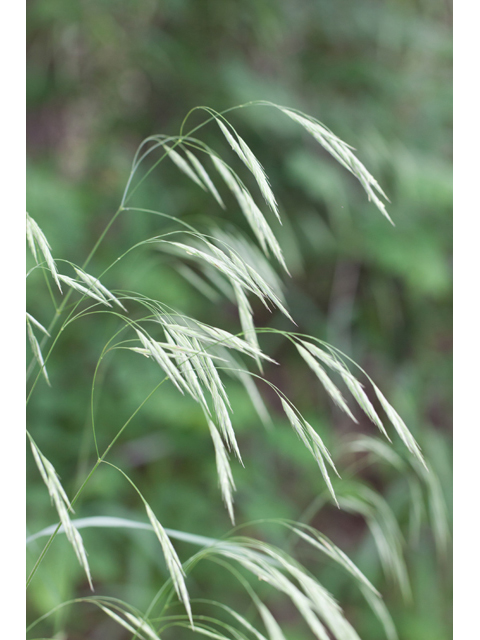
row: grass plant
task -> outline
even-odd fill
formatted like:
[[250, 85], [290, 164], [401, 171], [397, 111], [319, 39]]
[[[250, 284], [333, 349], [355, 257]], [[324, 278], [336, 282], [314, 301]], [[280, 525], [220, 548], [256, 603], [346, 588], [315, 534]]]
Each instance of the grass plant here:
[[[41, 269], [55, 311], [47, 328], [27, 312], [27, 331], [33, 357], [27, 371], [28, 402], [34, 394], [42, 394], [42, 384], [55, 385], [48, 372], [51, 353], [58, 348], [67, 327], [93, 317], [99, 324], [111, 318], [115, 327], [98, 356], [91, 384], [90, 429], [96, 458], [70, 498], [46, 452], [39, 449], [37, 434], [26, 430], [34, 461], [57, 513], [57, 522], [29, 536], [26, 543], [45, 542], [32, 566], [26, 587], [32, 583], [59, 535], [65, 534], [87, 578], [92, 594], [61, 602], [29, 625], [30, 639], [62, 610], [95, 607], [133, 638], [154, 639], [195, 634], [213, 638], [281, 640], [287, 636], [263, 598], [265, 584], [288, 600], [317, 639], [356, 640], [359, 636], [345, 611], [310, 569], [282, 548], [265, 540], [240, 535], [244, 522], [221, 538], [209, 538], [192, 532], [171, 530], [144, 497], [145, 490], [111, 459], [111, 452], [128, 434], [129, 427], [153, 395], [161, 394], [165, 384], [174, 384], [180, 401], [188, 397], [202, 410], [206, 432], [210, 433], [221, 495], [233, 527], [235, 518], [233, 466], [251, 464], [238, 443], [228, 381], [236, 377], [263, 424], [274, 423], [262, 394], [267, 389], [276, 398], [293, 430], [317, 464], [325, 487], [314, 508], [318, 510], [329, 503], [362, 517], [370, 528], [384, 572], [398, 586], [406, 601], [411, 597], [407, 567], [404, 560], [405, 539], [386, 499], [356, 478], [358, 459], [341, 470], [322, 438], [291, 398], [263, 372], [266, 365], [282, 368], [260, 345], [269, 334], [291, 343], [327, 396], [355, 424], [360, 409], [378, 430], [378, 437], [364, 435], [351, 440], [342, 454], [362, 454], [361, 464], [385, 464], [407, 475], [410, 489], [409, 502], [412, 536], [426, 516], [425, 501], [439, 552], [444, 552], [449, 535], [442, 495], [435, 476], [410, 430], [375, 382], [345, 354], [319, 337], [296, 332], [295, 308], [289, 309], [283, 296], [282, 279], [288, 276], [288, 265], [275, 231], [282, 222], [281, 209], [264, 168], [231, 122], [235, 110], [220, 112], [201, 106], [188, 113], [177, 136], [157, 135], [147, 138], [138, 148], [120, 205], [81, 266], [57, 257], [32, 210], [27, 216], [27, 239], [35, 264], [27, 276]], [[113, 529], [143, 529], [155, 534], [169, 574], [145, 611], [96, 590], [95, 573], [80, 531], [99, 527], [107, 538]], [[228, 298], [238, 311], [237, 334], [204, 322], [143, 293], [115, 287], [118, 263], [145, 249], [177, 264], [179, 274], [202, 294]], [[157, 371], [157, 382], [105, 446], [96, 407], [102, 389], [100, 381], [106, 357], [126, 351]], [[208, 222], [195, 226], [178, 216], [134, 205], [140, 189], [166, 162], [170, 162], [213, 199]], [[341, 568], [377, 616], [388, 640], [398, 637], [380, 592], [341, 548], [320, 531], [302, 522], [278, 520], [263, 524], [280, 528]], [[313, 117], [272, 103], [256, 102], [236, 108], [270, 108], [273, 117], [293, 120], [358, 180], [374, 206], [391, 223], [382, 189], [346, 143]], [[75, 517], [74, 507], [80, 511], [85, 487], [107, 467], [130, 487], [145, 515], [143, 520], [104, 515]], [[156, 216], [159, 234], [135, 242], [100, 273], [89, 272], [91, 261], [120, 217], [146, 215]], [[238, 589], [248, 595], [252, 608], [248, 614], [211, 599], [191, 581], [198, 563], [215, 562], [217, 571], [227, 571], [238, 580]], [[278, 309], [291, 328], [256, 327], [253, 300], [257, 299], [268, 310]], [[236, 233], [226, 223], [233, 207], [240, 211], [251, 229], [252, 239]], [[199, 137], [206, 126], [218, 127], [220, 154]], [[181, 561], [174, 541], [186, 542], [199, 550]], [[201, 113], [205, 119], [187, 131], [187, 124]], [[395, 439], [404, 444], [403, 454], [391, 445]]]

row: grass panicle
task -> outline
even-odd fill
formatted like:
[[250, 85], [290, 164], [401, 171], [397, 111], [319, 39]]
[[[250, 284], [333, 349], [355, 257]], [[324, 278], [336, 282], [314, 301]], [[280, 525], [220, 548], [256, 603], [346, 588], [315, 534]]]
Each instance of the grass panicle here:
[[[418, 530], [428, 509], [439, 549], [445, 550], [449, 536], [446, 510], [438, 477], [427, 470], [422, 451], [400, 416], [365, 372], [352, 362], [367, 377], [371, 391], [352, 373], [348, 356], [314, 336], [255, 325], [255, 298], [282, 322], [295, 322], [287, 306], [281, 273], [289, 271], [275, 231], [280, 220], [279, 207], [263, 165], [226, 116], [203, 106], [208, 118], [184, 135], [185, 120], [178, 136], [150, 136], [138, 147], [120, 206], [81, 267], [52, 257], [50, 245], [36, 221], [27, 212], [27, 240], [36, 265], [51, 275], [62, 295], [62, 284], [69, 288], [58, 307], [46, 277], [56, 314], [47, 328], [27, 313], [27, 333], [33, 356], [30, 368], [38, 373], [28, 392], [31, 398], [41, 374], [50, 385], [46, 365], [66, 326], [87, 318], [109, 318], [116, 327], [99, 357], [91, 388], [91, 427], [97, 458], [73, 499], [69, 500], [54, 468], [28, 433], [35, 462], [61, 522], [30, 536], [29, 541], [50, 536], [31, 573], [27, 587], [58, 534], [65, 533], [93, 590], [87, 555], [78, 528], [87, 527], [132, 529], [153, 531], [161, 545], [169, 576], [144, 614], [112, 597], [78, 598], [68, 604], [92, 603], [137, 639], [157, 640], [173, 625], [212, 638], [286, 640], [280, 624], [250, 582], [269, 586], [289, 600], [317, 640], [359, 640], [358, 633], [338, 602], [315, 575], [288, 553], [264, 541], [246, 537], [210, 538], [187, 532], [165, 529], [129, 475], [105, 459], [149, 398], [169, 380], [182, 396], [192, 397], [212, 441], [221, 495], [230, 520], [234, 524], [234, 482], [230, 456], [233, 452], [243, 466], [232, 407], [229, 378], [239, 381], [263, 424], [272, 430], [278, 416], [259, 392], [264, 386], [278, 397], [286, 420], [317, 463], [323, 480], [319, 497], [321, 505], [332, 502], [341, 509], [364, 517], [374, 540], [384, 572], [397, 586], [406, 600], [412, 595], [404, 556], [405, 540], [388, 501], [365, 483], [348, 475], [364, 465], [382, 462], [404, 475], [409, 489], [412, 527]], [[261, 334], [274, 334], [278, 340], [293, 342], [305, 368], [313, 373], [333, 403], [358, 425], [353, 409], [360, 408], [388, 441], [389, 435], [376, 409], [383, 411], [406, 448], [397, 454], [391, 443], [365, 436], [340, 448], [340, 454], [358, 456], [340, 477], [336, 465], [322, 438], [282, 390], [269, 381], [270, 368], [283, 366], [262, 350]], [[138, 251], [158, 252], [189, 284], [217, 304], [226, 299], [236, 310], [238, 330], [209, 325], [139, 291], [111, 290], [102, 283], [109, 282], [119, 262]], [[144, 363], [158, 377], [155, 387], [118, 429], [102, 454], [96, 438], [102, 427], [96, 409], [105, 356], [122, 350], [142, 355], [150, 361]], [[143, 183], [166, 158], [217, 203], [213, 209], [224, 217], [194, 226], [195, 218], [133, 207], [129, 202]], [[202, 560], [211, 560], [232, 573], [250, 597], [266, 635], [232, 607], [203, 599], [194, 602], [214, 604], [230, 617], [228, 622], [193, 611], [186, 578]], [[94, 473], [109, 465], [125, 476], [143, 501], [145, 521], [97, 515], [72, 521], [70, 514]], [[393, 622], [378, 590], [345, 552], [321, 532], [306, 523], [281, 521], [289, 536], [336, 565], [354, 582], [383, 626], [388, 640], [397, 639]], [[315, 119], [292, 109], [261, 101], [250, 104], [275, 109], [304, 129], [361, 183], [368, 196], [385, 217], [391, 221], [381, 198], [387, 199], [379, 185], [353, 153], [352, 148]], [[85, 270], [119, 215], [155, 216], [159, 233], [131, 246], [95, 278]], [[216, 135], [234, 151], [238, 172], [198, 137], [202, 128], [211, 122]], [[228, 200], [222, 189], [242, 213], [251, 232], [246, 236], [225, 220]], [[182, 564], [170, 539], [198, 545], [200, 549]], [[242, 171], [259, 190], [269, 210], [265, 216], [242, 177]], [[56, 264], [73, 266], [76, 278], [60, 273]], [[172, 613], [175, 594], [186, 611]], [[72, 291], [82, 296], [74, 302], [66, 305]], [[31, 625], [46, 619], [67, 602], [63, 603]], [[349, 407], [342, 385], [354, 400]], [[43, 333], [41, 344], [33, 331]], [[333, 486], [330, 473], [338, 475]]]

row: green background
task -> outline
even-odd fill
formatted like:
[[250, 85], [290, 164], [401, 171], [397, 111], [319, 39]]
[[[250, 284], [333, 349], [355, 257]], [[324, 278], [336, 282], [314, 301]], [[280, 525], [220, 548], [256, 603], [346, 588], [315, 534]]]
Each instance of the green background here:
[[[451, 514], [451, 10], [448, 2], [417, 0], [312, 0], [90, 1], [32, 0], [27, 6], [27, 74], [28, 210], [48, 237], [54, 256], [81, 264], [119, 204], [135, 150], [143, 138], [155, 133], [176, 134], [189, 109], [202, 104], [221, 110], [260, 98], [309, 112], [352, 146], [392, 201], [387, 208], [396, 226], [389, 225], [349, 174], [300, 130], [274, 111], [259, 107], [232, 112], [230, 119], [267, 171], [285, 223], [278, 234], [292, 277], [284, 279], [286, 299], [301, 331], [336, 344], [364, 367], [402, 415], [438, 475]], [[217, 485], [213, 448], [200, 411], [166, 385], [147, 404], [114, 449], [111, 459], [136, 481], [165, 527], [221, 537], [231, 528]], [[98, 355], [117, 325], [99, 315], [67, 328], [49, 362], [52, 389], [40, 382], [28, 408], [29, 429], [72, 496], [95, 459], [89, 419], [90, 386]], [[324, 488], [318, 469], [290, 430], [274, 397], [265, 395], [275, 428], [265, 431], [236, 383], [229, 383], [236, 430], [246, 469], [233, 462], [237, 524], [270, 517], [300, 518]], [[414, 595], [408, 604], [384, 577], [363, 519], [326, 508], [309, 520], [351, 555], [383, 594], [403, 640], [448, 640], [451, 636], [450, 557], [438, 558], [429, 526], [405, 551]], [[97, 593], [117, 596], [145, 609], [166, 574], [157, 540], [148, 533], [95, 530], [83, 532]], [[159, 252], [143, 250], [111, 272], [106, 286], [141, 291], [204, 321], [238, 333], [240, 323], [230, 302], [202, 297]], [[284, 365], [265, 374], [295, 402], [335, 453], [351, 433], [376, 434], [366, 417], [356, 426], [334, 411], [294, 349], [283, 340], [260, 338], [266, 352]], [[226, 213], [172, 166], [163, 163], [135, 194], [135, 202], [196, 223], [214, 216], [217, 222], [249, 232], [234, 207]], [[104, 446], [156, 382], [158, 373], [132, 354], [111, 357], [102, 372], [97, 421]], [[69, 545], [58, 539], [28, 591], [30, 621], [63, 600], [89, 591]], [[146, 520], [138, 498], [120, 475], [105, 467], [92, 479], [77, 509], [77, 516], [107, 514]], [[298, 556], [338, 598], [363, 639], [383, 638], [381, 628], [346, 578], [298, 550]], [[61, 638], [127, 638], [121, 629], [91, 607], [77, 604], [41, 630]], [[131, 244], [159, 232], [161, 224], [144, 214], [121, 215], [88, 270], [95, 276]], [[246, 597], [215, 564], [199, 565], [190, 584], [192, 597], [216, 597], [244, 612], [249, 611]], [[358, 475], [387, 498], [409, 540], [401, 477], [391, 469], [375, 465]], [[27, 523], [30, 534], [54, 522], [56, 515], [30, 455]], [[35, 275], [28, 283], [28, 311], [47, 326], [53, 311], [44, 281]], [[267, 602], [290, 639], [311, 637], [282, 598], [268, 596]], [[252, 525], [242, 531], [285, 546], [289, 542], [278, 528]], [[254, 304], [257, 325], [290, 328], [284, 319]], [[226, 145], [212, 124], [200, 136], [224, 153]], [[193, 548], [178, 543], [180, 557], [186, 559]], [[41, 548], [39, 544], [27, 558], [30, 565]], [[191, 127], [204, 118], [192, 115]]]

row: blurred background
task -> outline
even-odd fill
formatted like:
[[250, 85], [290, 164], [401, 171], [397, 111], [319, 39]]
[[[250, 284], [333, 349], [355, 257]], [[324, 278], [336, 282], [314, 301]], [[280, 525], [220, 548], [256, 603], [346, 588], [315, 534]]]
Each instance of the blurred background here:
[[[379, 385], [417, 438], [439, 482], [436, 495], [451, 515], [451, 9], [449, 0], [243, 0], [95, 0], [29, 0], [28, 7], [27, 127], [28, 209], [48, 237], [54, 256], [81, 264], [120, 203], [135, 151], [143, 138], [156, 133], [177, 134], [188, 110], [202, 104], [220, 110], [262, 98], [301, 110], [317, 118], [353, 147], [388, 195], [394, 228], [382, 217], [354, 179], [299, 128], [277, 112], [259, 107], [231, 112], [230, 120], [266, 168], [285, 224], [277, 232], [292, 276], [285, 283], [285, 297], [301, 331], [331, 342], [357, 361]], [[235, 380], [228, 383], [245, 470], [233, 461], [238, 525], [262, 518], [301, 518], [319, 528], [352, 557], [383, 594], [402, 640], [448, 640], [451, 636], [451, 552], [439, 553], [427, 515], [413, 536], [403, 475], [389, 465], [375, 464], [359, 469], [357, 478], [383, 495], [396, 516], [405, 538], [405, 556], [413, 592], [409, 602], [384, 574], [365, 519], [321, 505], [324, 485], [316, 465], [291, 431], [274, 397], [264, 395], [274, 426], [266, 430]], [[164, 526], [204, 535], [223, 536], [231, 527], [218, 490], [212, 444], [201, 413], [193, 403], [181, 401], [175, 389], [165, 386], [147, 403], [110, 454], [140, 487]], [[29, 404], [28, 421], [37, 443], [56, 468], [69, 495], [73, 495], [95, 460], [89, 417], [90, 386], [99, 353], [118, 325], [95, 315], [67, 328], [48, 364], [52, 389], [41, 383]], [[166, 574], [157, 540], [147, 532], [104, 530], [83, 531], [97, 594], [119, 597], [145, 610]], [[145, 249], [110, 271], [106, 287], [141, 291], [201, 320], [237, 333], [241, 328], [234, 308], [227, 300], [205, 297], [184, 278], [174, 262]], [[293, 400], [326, 441], [343, 471], [349, 467], [343, 444], [354, 434], [377, 435], [366, 418], [353, 425], [334, 409], [291, 345], [277, 338], [259, 338], [264, 350], [285, 366], [265, 372]], [[102, 369], [97, 414], [101, 446], [105, 446], [155, 383], [157, 372], [133, 354], [113, 356]], [[197, 224], [212, 216], [221, 224], [249, 232], [235, 208], [225, 213], [171, 164], [163, 163], [134, 195], [136, 206], [160, 210]], [[30, 621], [64, 600], [88, 593], [88, 586], [68, 544], [57, 539], [28, 591]], [[78, 516], [105, 514], [145, 520], [143, 509], [128, 482], [106, 467], [91, 480], [76, 511]], [[364, 640], [384, 638], [381, 626], [346, 577], [297, 546], [295, 553], [335, 595]], [[127, 639], [128, 634], [92, 606], [76, 604], [34, 631], [64, 639]], [[133, 211], [117, 220], [88, 270], [96, 276], [130, 245], [162, 230], [160, 220]], [[199, 564], [189, 583], [192, 597], [216, 598], [253, 617], [246, 594], [214, 563]], [[31, 533], [55, 522], [56, 514], [30, 457], [27, 519]], [[290, 639], [313, 637], [283, 599], [264, 590], [265, 598]], [[52, 315], [51, 301], [43, 280], [33, 275], [28, 286], [28, 311], [47, 326]], [[252, 524], [242, 531], [287, 548], [291, 541], [280, 529]], [[256, 324], [288, 329], [286, 321], [254, 304]], [[208, 124], [200, 136], [223, 154], [229, 152], [216, 127]], [[32, 566], [43, 544], [31, 545], [28, 561]], [[182, 560], [196, 549], [178, 542]], [[197, 111], [187, 123], [193, 127], [204, 119]]]

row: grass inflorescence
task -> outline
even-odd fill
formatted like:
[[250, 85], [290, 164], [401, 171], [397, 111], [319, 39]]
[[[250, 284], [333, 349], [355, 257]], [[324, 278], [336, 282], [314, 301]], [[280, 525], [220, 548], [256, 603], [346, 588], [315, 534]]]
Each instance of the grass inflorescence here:
[[[55, 387], [47, 372], [51, 354], [66, 327], [91, 316], [113, 317], [119, 326], [100, 353], [91, 388], [91, 422], [97, 457], [75, 496], [69, 498], [51, 462], [28, 433], [36, 465], [57, 512], [59, 523], [30, 536], [28, 542], [50, 536], [29, 575], [30, 584], [58, 534], [65, 533], [93, 591], [96, 566], [90, 567], [79, 528], [102, 527], [107, 537], [111, 527], [150, 529], [156, 536], [170, 576], [148, 609], [142, 612], [120, 600], [96, 594], [62, 603], [30, 625], [32, 629], [63, 607], [95, 606], [136, 638], [157, 639], [167, 628], [186, 627], [208, 637], [282, 640], [284, 633], [275, 617], [245, 576], [249, 574], [288, 598], [317, 639], [356, 640], [359, 636], [341, 607], [316, 577], [290, 554], [264, 541], [238, 536], [214, 539], [169, 529], [125, 472], [106, 458], [147, 400], [166, 382], [173, 384], [181, 398], [188, 396], [200, 407], [212, 442], [220, 491], [231, 521], [235, 523], [233, 464], [248, 465], [237, 439], [226, 377], [234, 375], [242, 384], [247, 396], [265, 425], [274, 421], [260, 392], [267, 386], [277, 397], [289, 423], [319, 467], [326, 488], [322, 500], [364, 518], [373, 535], [384, 571], [397, 583], [406, 599], [411, 595], [403, 552], [404, 542], [391, 508], [378, 492], [355, 481], [354, 470], [340, 473], [323, 439], [286, 394], [264, 375], [264, 365], [283, 366], [262, 350], [259, 336], [270, 332], [294, 344], [300, 358], [333, 403], [355, 424], [360, 409], [379, 431], [379, 438], [361, 437], [351, 443], [351, 451], [362, 452], [405, 473], [408, 467], [414, 518], [419, 494], [427, 491], [438, 546], [443, 548], [448, 535], [439, 487], [409, 429], [375, 383], [344, 354], [318, 337], [296, 333], [295, 309], [288, 309], [283, 295], [282, 280], [270, 258], [288, 274], [288, 267], [274, 229], [281, 223], [280, 210], [264, 167], [228, 119], [229, 113], [202, 107], [208, 118], [184, 135], [185, 119], [179, 136], [153, 136], [140, 144], [119, 208], [82, 266], [53, 258], [50, 243], [32, 215], [27, 214], [27, 238], [36, 268], [49, 273], [59, 292], [52, 294], [56, 310], [48, 329], [27, 313], [27, 330], [33, 356], [29, 371], [37, 375], [30, 382], [28, 398], [40, 391], [41, 378]], [[143, 248], [153, 249], [165, 259], [175, 258], [179, 273], [203, 294], [228, 298], [238, 311], [238, 334], [203, 322], [140, 292], [109, 288], [104, 283], [114, 281], [116, 265], [128, 255]], [[256, 242], [223, 226], [220, 218], [204, 231], [167, 213], [131, 206], [130, 201], [139, 187], [165, 159], [170, 161], [211, 198], [214, 205], [225, 211], [226, 191], [230, 193], [250, 227]], [[101, 427], [96, 423], [94, 408], [98, 371], [107, 353], [127, 350], [157, 369], [159, 382], [117, 432], [102, 453], [98, 443]], [[101, 465], [108, 465], [130, 482], [146, 512], [145, 522], [104, 516], [73, 519], [73, 506], [80, 502], [84, 488]], [[210, 559], [237, 577], [240, 589], [245, 589], [258, 613], [259, 627], [254, 626], [239, 612], [220, 602], [211, 603], [227, 615], [227, 621], [201, 614], [205, 601], [190, 598], [189, 577], [199, 562]], [[277, 525], [339, 565], [358, 587], [383, 626], [389, 640], [397, 634], [379, 591], [343, 551], [319, 531], [303, 523], [279, 521]], [[387, 199], [378, 184], [346, 144], [315, 119], [297, 111], [261, 101], [255, 105], [272, 109], [297, 123], [357, 179], [382, 215], [390, 220], [382, 199]], [[152, 214], [170, 223], [168, 229], [131, 246], [100, 274], [88, 273], [89, 262], [119, 215]], [[256, 297], [267, 310], [278, 309], [291, 325], [291, 330], [256, 328], [252, 301]], [[232, 164], [197, 137], [203, 127], [213, 123], [234, 154]], [[201, 548], [182, 564], [173, 544], [176, 538]], [[403, 458], [389, 445], [396, 433], [407, 448]], [[367, 386], [376, 396], [387, 420], [381, 417], [366, 393]], [[259, 193], [250, 191], [241, 175], [249, 171]], [[183, 614], [169, 606], [177, 597], [183, 605]], [[273, 217], [271, 224], [259, 201], [259, 194]]]

